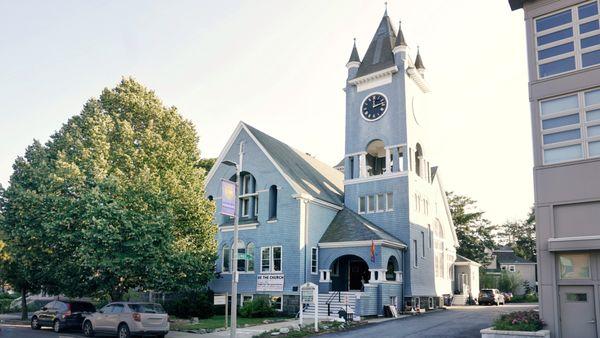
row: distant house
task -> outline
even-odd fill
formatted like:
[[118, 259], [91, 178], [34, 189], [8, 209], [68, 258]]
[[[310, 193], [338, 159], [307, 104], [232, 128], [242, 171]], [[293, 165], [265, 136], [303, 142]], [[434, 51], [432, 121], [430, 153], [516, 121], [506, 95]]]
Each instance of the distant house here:
[[[486, 268], [486, 272], [499, 274], [503, 271], [506, 271], [510, 273], [518, 273], [523, 281], [524, 282], [528, 282], [533, 289], [537, 289], [537, 282], [536, 263], [523, 258], [516, 255], [513, 249], [508, 246], [503, 246], [495, 250], [488, 252], [491, 256], [490, 264]], [[521, 284], [516, 293], [518, 295], [525, 294], [525, 287]]]

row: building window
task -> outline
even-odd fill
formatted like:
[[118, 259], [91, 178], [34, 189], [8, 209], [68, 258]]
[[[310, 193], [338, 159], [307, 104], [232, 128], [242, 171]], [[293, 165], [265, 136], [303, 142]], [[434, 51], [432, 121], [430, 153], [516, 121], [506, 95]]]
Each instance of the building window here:
[[314, 274], [318, 274], [318, 250], [316, 247], [312, 247], [314, 248], [311, 248], [311, 273]]
[[244, 306], [242, 305], [247, 302], [251, 302], [253, 299], [253, 295], [249, 294], [251, 295], [241, 295], [241, 301], [240, 306]]
[[366, 207], [366, 198], [365, 196], [361, 196], [360, 198], [359, 196], [359, 207], [358, 209], [360, 214], [365, 213]]
[[224, 245], [222, 249], [222, 273], [226, 273], [230, 272], [230, 267], [231, 257], [230, 255], [231, 251], [228, 245]]
[[501, 270], [507, 270], [507, 266], [503, 265], [501, 266]]
[[426, 255], [425, 238], [425, 234], [422, 230], [421, 232], [421, 236], [422, 250], [422, 257], [425, 257]]
[[393, 211], [393, 207], [394, 203], [393, 198], [393, 193], [390, 192], [386, 194], [386, 210], [389, 211]]
[[413, 244], [414, 260], [414, 267], [418, 267], [418, 244], [417, 240], [413, 240]]
[[367, 212], [370, 213], [376, 212], [375, 211], [375, 196], [373, 195], [369, 195], [368, 197], [367, 195], [368, 208]]
[[434, 306], [434, 302], [433, 297], [429, 297], [428, 299], [428, 303], [429, 309], [432, 309]]
[[540, 101], [540, 110], [543, 152], [543, 164], [549, 164], [595, 157], [600, 156], [600, 89], [595, 89], [552, 99]]
[[[241, 177], [241, 193], [239, 197], [240, 201], [240, 211], [241, 217], [256, 217], [258, 214], [258, 194], [255, 192], [256, 182], [254, 178], [251, 174], [247, 173], [243, 173]], [[254, 206], [255, 207], [251, 208], [251, 201], [254, 201]], [[230, 180], [235, 181], [235, 176]]]
[[249, 243], [246, 248], [246, 271], [250, 272], [254, 272], [254, 262], [255, 246], [253, 243]]
[[237, 259], [237, 271], [243, 272], [246, 271], [246, 249], [245, 245], [243, 241], [238, 241], [237, 250], [238, 250]]
[[277, 311], [283, 311], [283, 308], [282, 295], [278, 295], [276, 296], [271, 296], [270, 300], [271, 306], [271, 307]]
[[377, 212], [384, 212], [386, 208], [385, 194], [377, 194]]
[[508, 270], [508, 271], [513, 272], [517, 271], [516, 270], [514, 265], [509, 265]]
[[277, 196], [278, 192], [277, 187], [278, 186], [272, 185], [269, 190], [269, 220], [273, 220], [277, 218]]
[[590, 254], [560, 254], [559, 257], [559, 261], [560, 279], [590, 279]]
[[273, 256], [273, 265], [272, 263], [273, 268], [273, 272], [281, 272], [282, 270], [282, 247], [280, 246], [274, 246], [273, 248], [272, 246], [273, 253], [272, 258]]
[[271, 248], [269, 247], [264, 247], [262, 248], [261, 249], [261, 272], [270, 272], [271, 270]]
[[598, 1], [596, 0], [582, 5], [574, 6], [546, 16], [540, 17], [535, 19], [536, 56], [538, 68], [538, 77], [542, 78], [559, 74], [600, 64], [600, 38], [598, 8]]

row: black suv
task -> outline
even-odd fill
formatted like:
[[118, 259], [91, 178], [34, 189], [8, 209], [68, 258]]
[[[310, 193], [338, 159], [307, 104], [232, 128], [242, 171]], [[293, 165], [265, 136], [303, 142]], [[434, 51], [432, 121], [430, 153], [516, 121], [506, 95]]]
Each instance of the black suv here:
[[39, 329], [43, 326], [47, 326], [52, 327], [55, 332], [59, 332], [65, 329], [72, 328], [80, 329], [86, 314], [92, 313], [96, 311], [94, 305], [88, 302], [81, 301], [61, 300], [56, 300], [48, 303], [40, 310], [35, 312], [32, 316], [31, 323], [31, 328], [35, 330]]

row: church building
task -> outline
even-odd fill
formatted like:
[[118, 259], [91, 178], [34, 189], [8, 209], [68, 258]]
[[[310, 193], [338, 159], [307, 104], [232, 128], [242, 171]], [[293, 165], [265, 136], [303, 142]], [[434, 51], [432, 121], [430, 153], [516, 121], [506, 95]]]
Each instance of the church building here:
[[[299, 310], [299, 286], [310, 281], [319, 287], [320, 315], [337, 316], [337, 309], [347, 302], [355, 317], [384, 315], [384, 305], [395, 305], [400, 309], [412, 308], [429, 309], [443, 305], [443, 299], [456, 292], [469, 293], [469, 285], [478, 285], [477, 269], [469, 270], [473, 275], [457, 274], [454, 267], [465, 260], [455, 254], [458, 243], [439, 169], [428, 155], [429, 137], [424, 121], [427, 113], [425, 104], [431, 95], [421, 55], [417, 50], [414, 60], [400, 27], [396, 30], [386, 11], [366, 52], [361, 59], [355, 44], [346, 65], [348, 74], [345, 84], [345, 158], [334, 168], [301, 151], [294, 148], [243, 122], [239, 123], [206, 179], [206, 195], [217, 204], [214, 221], [218, 226], [218, 259], [215, 266], [218, 276], [209, 286], [217, 293], [231, 292], [232, 269], [239, 274], [239, 304], [258, 297], [268, 297], [275, 309], [294, 314]], [[238, 261], [232, 261], [233, 219], [220, 214], [221, 180], [236, 180], [235, 167], [224, 165], [224, 161], [238, 162], [239, 152], [243, 152], [239, 198], [239, 226]]]

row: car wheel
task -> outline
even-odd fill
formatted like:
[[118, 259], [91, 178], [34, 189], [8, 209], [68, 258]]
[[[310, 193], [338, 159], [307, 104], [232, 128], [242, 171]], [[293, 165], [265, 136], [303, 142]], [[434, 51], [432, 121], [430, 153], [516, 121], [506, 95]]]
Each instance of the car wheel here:
[[118, 338], [131, 338], [131, 335], [128, 327], [127, 324], [121, 324], [118, 329]]
[[91, 322], [89, 320], [85, 322], [83, 326], [83, 332], [86, 337], [93, 337], [94, 335], [93, 327]]
[[54, 319], [53, 326], [53, 331], [57, 333], [59, 333], [60, 332], [62, 328], [61, 329], [60, 321], [56, 319], [55, 321]]
[[31, 328], [34, 330], [39, 330], [41, 327], [38, 320], [37, 316], [33, 316], [31, 320]]

